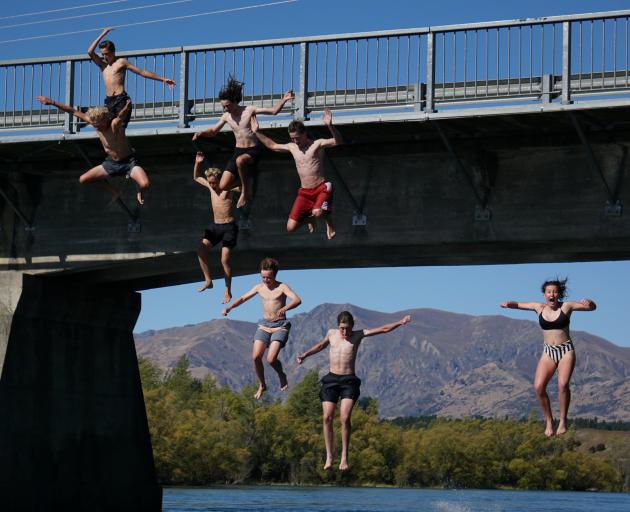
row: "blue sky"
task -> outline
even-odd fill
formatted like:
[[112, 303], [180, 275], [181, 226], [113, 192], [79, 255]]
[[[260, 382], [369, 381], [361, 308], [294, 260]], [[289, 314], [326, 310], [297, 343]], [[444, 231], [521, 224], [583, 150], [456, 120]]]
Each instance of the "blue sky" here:
[[[429, 307], [476, 315], [502, 314], [521, 319], [535, 319], [533, 313], [501, 310], [497, 304], [504, 300], [539, 300], [539, 284], [548, 277], [570, 276], [570, 299], [590, 298], [598, 302], [597, 312], [575, 314], [572, 324], [573, 329], [588, 331], [621, 345], [630, 346], [630, 335], [623, 321], [629, 304], [626, 298], [630, 261], [541, 265], [517, 265], [298, 271], [280, 272], [279, 278], [289, 283], [301, 296], [304, 302], [297, 312], [305, 312], [324, 302], [349, 303], [382, 311], [395, 311], [419, 307]], [[501, 2], [482, 0], [472, 2], [449, 0], [434, 2], [411, 0], [391, 0], [387, 2], [372, 0], [301, 0], [291, 3], [117, 29], [110, 35], [120, 51], [322, 34], [419, 27], [624, 9], [630, 7], [627, 1], [610, 0]], [[111, 11], [164, 3], [169, 0], [130, 0], [104, 4], [105, 0], [59, 0], [54, 3], [37, 0], [28, 3], [16, 2], [5, 3], [0, 18], [0, 60], [83, 53], [102, 27], [271, 3], [275, 0], [195, 0], [116, 13]], [[215, 290], [197, 295], [194, 284], [143, 292], [143, 309], [135, 330], [140, 331], [198, 322], [220, 317], [222, 281], [217, 281]], [[260, 316], [260, 306], [255, 299], [232, 312], [231, 318], [254, 321]], [[254, 275], [235, 279], [233, 288], [236, 295], [245, 292], [259, 279]], [[88, 32], [8, 43], [2, 41], [84, 30]], [[93, 6], [32, 16], [11, 16], [89, 4]], [[10, 27], [6, 26], [104, 12], [95, 16]]]

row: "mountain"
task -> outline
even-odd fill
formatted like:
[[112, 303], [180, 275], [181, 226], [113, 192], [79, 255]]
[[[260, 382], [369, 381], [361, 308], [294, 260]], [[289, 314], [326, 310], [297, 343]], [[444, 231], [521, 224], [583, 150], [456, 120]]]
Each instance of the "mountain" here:
[[[411, 323], [390, 333], [365, 339], [359, 349], [356, 370], [363, 382], [361, 394], [378, 399], [380, 414], [385, 417], [428, 415], [455, 417], [478, 415], [489, 417], [523, 417], [538, 408], [533, 389], [533, 375], [543, 345], [539, 326], [531, 321], [511, 319], [503, 316], [472, 316], [431, 309], [415, 309], [390, 314], [363, 309], [349, 304], [323, 304], [308, 312], [293, 316], [289, 342], [280, 355], [290, 382], [299, 381], [309, 368], [318, 368], [321, 376], [328, 371], [328, 349], [308, 358], [301, 368], [295, 362], [296, 356], [323, 338], [328, 329], [335, 327], [337, 314], [344, 309], [353, 313], [357, 329], [373, 327], [394, 321], [409, 313], [413, 319]], [[184, 353], [188, 357], [193, 374], [198, 377], [210, 374], [221, 384], [237, 390], [255, 381], [250, 355], [256, 323], [228, 320], [214, 320], [203, 323], [135, 334], [137, 355], [153, 360], [163, 368], [171, 368]], [[596, 417], [601, 419], [630, 421], [630, 348], [619, 347], [604, 339], [585, 332], [573, 331], [572, 336], [576, 349], [577, 363], [572, 382], [571, 416]], [[265, 363], [268, 385], [273, 395], [277, 384], [275, 372]], [[555, 377], [548, 386], [554, 412], [558, 409]]]

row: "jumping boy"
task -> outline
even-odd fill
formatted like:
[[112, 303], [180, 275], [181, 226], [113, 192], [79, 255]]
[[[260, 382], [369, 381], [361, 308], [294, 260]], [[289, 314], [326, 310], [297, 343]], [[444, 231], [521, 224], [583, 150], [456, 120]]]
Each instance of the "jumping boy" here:
[[[149, 71], [141, 69], [131, 64], [124, 58], [116, 56], [114, 43], [109, 40], [100, 40], [113, 29], [106, 27], [88, 48], [88, 55], [101, 70], [106, 92], [105, 104], [113, 119], [131, 100], [125, 90], [125, 79], [127, 70], [147, 78], [162, 82], [172, 89], [175, 85], [174, 81], [161, 76]], [[123, 119], [123, 128], [127, 127], [131, 117], [132, 106], [130, 104]], [[95, 53], [97, 45], [101, 51], [101, 57]]]
[[330, 345], [330, 372], [321, 379], [320, 399], [322, 403], [323, 415], [323, 429], [326, 451], [326, 461], [323, 469], [331, 469], [333, 462], [333, 419], [339, 398], [341, 398], [340, 417], [342, 432], [342, 452], [339, 470], [348, 470], [348, 452], [351, 429], [351, 424], [350, 420], [353, 407], [359, 397], [361, 380], [355, 375], [355, 364], [358, 348], [363, 338], [389, 332], [411, 321], [411, 317], [407, 315], [397, 322], [386, 324], [377, 328], [354, 331], [354, 320], [350, 312], [342, 311], [337, 318], [338, 328], [329, 330], [325, 337], [317, 344], [297, 357], [298, 364], [302, 364], [306, 358], [319, 352]]
[[327, 238], [331, 239], [336, 235], [331, 218], [332, 202], [332, 183], [326, 180], [324, 173], [324, 148], [333, 147], [342, 143], [342, 136], [332, 123], [332, 113], [330, 109], [325, 108], [322, 120], [334, 138], [310, 140], [308, 136], [304, 124], [300, 121], [292, 121], [287, 128], [291, 142], [284, 144], [278, 144], [258, 131], [259, 126], [256, 119], [252, 119], [252, 130], [260, 141], [268, 148], [276, 152], [290, 152], [294, 159], [301, 186], [288, 218], [286, 231], [293, 232], [306, 222], [311, 234], [315, 228], [316, 219], [322, 218], [326, 225]]
[[293, 93], [289, 89], [273, 108], [268, 108], [238, 105], [242, 100], [242, 92], [243, 84], [230, 76], [228, 82], [219, 93], [219, 97], [224, 113], [216, 124], [208, 129], [194, 134], [193, 141], [201, 137], [211, 137], [216, 135], [226, 123], [233, 129], [236, 143], [234, 154], [227, 164], [220, 183], [221, 190], [229, 190], [240, 183], [241, 192], [236, 208], [243, 208], [252, 197], [253, 179], [252, 173], [255, 172], [263, 150], [262, 146], [252, 132], [251, 121], [256, 114], [277, 115], [288, 101], [292, 99]]
[[238, 234], [238, 227], [232, 214], [233, 203], [238, 190], [220, 191], [219, 184], [222, 171], [216, 168], [209, 168], [204, 172], [205, 177], [201, 175], [201, 167], [205, 158], [203, 152], [197, 152], [193, 172], [193, 177], [196, 182], [209, 190], [213, 215], [213, 222], [206, 228], [204, 236], [197, 251], [200, 266], [205, 279], [204, 285], [197, 290], [200, 292], [213, 287], [208, 264], [208, 252], [221, 241], [221, 262], [225, 277], [225, 289], [222, 304], [226, 304], [232, 299], [231, 290], [231, 268], [229, 264], [231, 249], [236, 246]]
[[140, 166], [125, 134], [124, 127], [124, 119], [130, 107], [130, 99], [112, 120], [107, 107], [92, 107], [84, 113], [64, 104], [58, 103], [44, 96], [38, 96], [36, 100], [45, 105], [51, 105], [61, 110], [71, 114], [94, 127], [108, 157], [99, 165], [92, 168], [80, 176], [79, 182], [92, 184], [111, 193], [114, 200], [118, 199], [122, 191], [104, 180], [108, 177], [123, 176], [133, 179], [138, 184], [137, 200], [140, 204], [144, 204], [144, 193], [149, 186], [149, 179], [144, 169]]
[[[222, 311], [223, 316], [227, 316], [230, 311], [256, 295], [260, 295], [263, 311], [263, 318], [259, 321], [257, 330], [254, 337], [252, 355], [255, 371], [260, 385], [254, 396], [256, 400], [260, 399], [266, 389], [266, 385], [262, 360], [265, 351], [268, 347], [267, 361], [278, 374], [281, 390], [285, 391], [288, 387], [287, 377], [278, 358], [279, 351], [286, 345], [291, 325], [286, 316], [286, 312], [297, 307], [301, 304], [301, 299], [291, 289], [287, 284], [277, 281], [278, 262], [271, 258], [264, 258], [260, 264], [260, 273], [262, 282], [240, 297]], [[292, 302], [285, 304], [288, 297]]]

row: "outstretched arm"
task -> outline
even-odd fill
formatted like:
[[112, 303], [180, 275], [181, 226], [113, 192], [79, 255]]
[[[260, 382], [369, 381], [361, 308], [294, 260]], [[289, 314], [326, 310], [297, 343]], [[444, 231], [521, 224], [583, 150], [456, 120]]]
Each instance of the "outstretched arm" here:
[[71, 114], [85, 122], [91, 125], [92, 124], [86, 114], [67, 105], [60, 103], [54, 101], [47, 97], [43, 96], [37, 96], [36, 99], [44, 105], [51, 105], [63, 111]]
[[258, 293], [258, 289], [259, 285], [257, 285], [246, 293], [240, 297], [234, 300], [231, 305], [228, 305], [222, 312], [222, 316], [227, 316], [230, 311], [235, 308], [239, 306], [256, 295]]
[[210, 128], [203, 131], [197, 132], [194, 134], [192, 140], [195, 141], [200, 137], [212, 137], [216, 135], [226, 123], [226, 121], [223, 116], [222, 116], [216, 124]]
[[364, 337], [367, 337], [390, 332], [395, 329], [410, 322], [411, 320], [411, 315], [407, 315], [400, 320], [396, 322], [390, 323], [376, 328], [370, 329], [364, 329]]
[[131, 71], [141, 76], [155, 80], [161, 82], [165, 84], [171, 89], [173, 89], [175, 85], [175, 81], [156, 74], [147, 70], [141, 69], [130, 63], [125, 59], [124, 59], [123, 63], [126, 68]]
[[252, 116], [250, 124], [252, 131], [260, 141], [264, 145], [269, 149], [276, 152], [289, 152], [288, 145], [284, 144], [278, 144], [274, 141], [263, 134], [259, 132], [259, 125], [257, 120], [255, 116]]
[[329, 345], [329, 340], [330, 330], [323, 339], [319, 342], [303, 353], [297, 356], [297, 363], [301, 365], [306, 358], [319, 352], [325, 348]]
[[264, 114], [277, 115], [281, 110], [287, 102], [293, 99], [293, 90], [288, 90], [284, 95], [278, 102], [274, 107], [270, 108], [254, 107], [254, 114]]
[[341, 134], [333, 124], [332, 121], [332, 111], [328, 108], [326, 108], [322, 118], [325, 125], [326, 125], [333, 136], [333, 139], [324, 139], [320, 141], [321, 147], [333, 147], [339, 145], [343, 143], [343, 139]]
[[505, 308], [511, 309], [530, 310], [536, 311], [542, 304], [538, 302], [525, 302], [509, 301], [505, 301], [500, 304], [500, 307]]
[[299, 296], [287, 285], [283, 283], [281, 286], [281, 289], [284, 293], [291, 301], [290, 303], [279, 309], [276, 314], [276, 319], [283, 319], [287, 311], [295, 308], [299, 306], [302, 302]]
[[209, 184], [207, 180], [201, 173], [201, 167], [205, 159], [205, 155], [200, 151], [196, 153], [194, 166], [193, 171], [193, 177], [194, 181], [207, 188], [210, 188]]
[[87, 51], [89, 56], [95, 64], [96, 64], [102, 69], [106, 67], [106, 64], [101, 57], [96, 54], [96, 48], [101, 39], [113, 29], [108, 27], [109, 28], [104, 28], [100, 35], [92, 42]]
[[577, 302], [573, 301], [568, 301], [567, 303], [571, 311], [594, 311], [597, 307], [594, 301], [584, 298]]

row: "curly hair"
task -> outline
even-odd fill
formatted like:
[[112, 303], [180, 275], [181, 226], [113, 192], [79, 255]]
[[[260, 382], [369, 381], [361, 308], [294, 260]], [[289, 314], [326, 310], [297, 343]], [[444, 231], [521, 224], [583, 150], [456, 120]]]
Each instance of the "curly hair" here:
[[343, 323], [353, 326], [354, 326], [354, 319], [351, 313], [347, 311], [343, 311], [338, 315], [337, 320], [337, 324], [339, 325]]
[[107, 107], [99, 106], [101, 107], [92, 107], [87, 110], [86, 114], [90, 122], [91, 123], [96, 125], [101, 123], [103, 120], [107, 120], [111, 119], [110, 113]]
[[550, 279], [545, 281], [541, 286], [541, 290], [544, 294], [547, 286], [556, 286], [558, 289], [560, 299], [564, 299], [568, 295], [567, 290], [567, 286], [568, 278], [562, 279], [558, 277], [554, 279]]
[[238, 81], [231, 75], [229, 75], [227, 84], [220, 90], [219, 95], [219, 100], [225, 100], [230, 101], [235, 104], [241, 103], [242, 99], [242, 91], [244, 83]]
[[212, 176], [219, 178], [220, 178], [221, 175], [223, 171], [221, 169], [214, 167], [210, 167], [204, 171], [204, 176], [205, 174], [206, 178], [210, 178]]
[[276, 275], [278, 271], [279, 267], [278, 261], [272, 258], [267, 258], [263, 259], [260, 264], [260, 269], [261, 271], [270, 270]]

